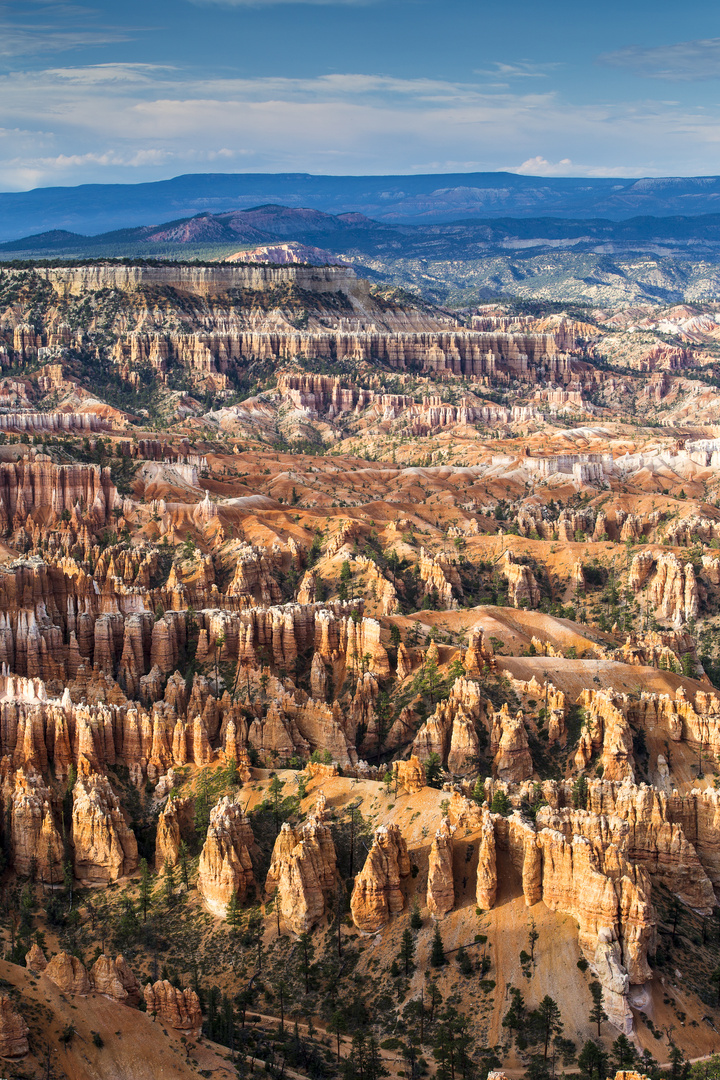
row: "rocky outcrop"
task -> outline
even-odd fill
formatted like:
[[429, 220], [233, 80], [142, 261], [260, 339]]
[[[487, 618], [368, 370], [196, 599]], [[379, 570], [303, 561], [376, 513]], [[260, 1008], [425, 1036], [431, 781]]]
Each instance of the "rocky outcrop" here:
[[48, 963], [44, 973], [61, 991], [76, 995], [85, 995], [89, 993], [91, 988], [87, 972], [81, 961], [76, 957], [64, 952], [59, 952]]
[[580, 810], [540, 808], [535, 827], [516, 813], [508, 818], [492, 815], [460, 796], [452, 798], [451, 811], [452, 819], [481, 829], [477, 890], [478, 907], [490, 908], [496, 899], [497, 875], [497, 848], [505, 849], [520, 875], [527, 905], [542, 901], [551, 909], [571, 915], [578, 923], [580, 948], [597, 972], [604, 988], [606, 1010], [616, 1025], [628, 1033], [632, 1028], [632, 1017], [627, 997], [630, 984], [643, 984], [651, 975], [646, 954], [654, 939], [655, 923], [649, 878], [629, 857], [627, 824], [616, 817], [611, 818]]
[[393, 773], [399, 785], [404, 788], [409, 794], [413, 794], [421, 790], [426, 784], [425, 769], [423, 763], [414, 755], [407, 760], [399, 760], [392, 763]]
[[44, 972], [47, 966], [47, 960], [42, 949], [38, 943], [34, 942], [25, 957], [25, 961], [26, 967], [30, 970], [40, 974]]
[[174, 986], [167, 980], [147, 984], [144, 989], [144, 997], [148, 1014], [159, 1017], [162, 1022], [177, 1030], [189, 1033], [196, 1037], [202, 1033], [202, 1014], [197, 994], [191, 988], [181, 989]]
[[494, 825], [490, 814], [486, 811], [482, 813], [476, 888], [476, 896], [478, 907], [482, 910], [489, 910], [494, 906], [497, 896], [497, 862]]
[[712, 883], [695, 847], [686, 836], [681, 822], [674, 819], [673, 806], [683, 802], [682, 797], [669, 798], [666, 794], [644, 784], [637, 786], [627, 780], [622, 783], [612, 783], [604, 779], [590, 781], [588, 788], [588, 809], [596, 814], [615, 815], [624, 821], [628, 827], [625, 843], [629, 859], [644, 870], [653, 880], [657, 878], [687, 906], [706, 915], [710, 915], [716, 903]]
[[449, 771], [458, 774], [472, 770], [479, 752], [479, 743], [476, 726], [485, 714], [485, 702], [481, 695], [479, 684], [467, 678], [457, 678], [447, 699], [438, 703], [435, 710], [419, 730], [413, 743], [413, 755], [424, 763], [435, 752]]
[[136, 838], [124, 819], [119, 801], [106, 777], [91, 773], [85, 777], [79, 778], [73, 790], [72, 837], [74, 852], [74, 870], [76, 878], [87, 885], [102, 885], [133, 873], [139, 864]]
[[491, 643], [487, 641], [481, 628], [475, 628], [468, 634], [468, 646], [463, 658], [463, 664], [468, 678], [472, 679], [480, 676], [486, 668], [492, 669], [495, 664], [494, 650]]
[[582, 731], [575, 759], [577, 767], [584, 770], [588, 765], [594, 752], [600, 750], [603, 775], [610, 780], [634, 779], [634, 768], [632, 733], [626, 716], [611, 694], [603, 691], [583, 690], [580, 701], [586, 712], [586, 723]]
[[406, 843], [396, 825], [381, 825], [376, 829], [374, 841], [363, 868], [356, 878], [351, 898], [351, 914], [356, 927], [366, 933], [375, 933], [387, 923], [391, 915], [399, 913], [404, 907], [404, 898], [400, 880], [410, 874], [411, 867]]
[[288, 823], [284, 823], [275, 842], [265, 887], [267, 899], [275, 898], [283, 921], [293, 933], [300, 934], [311, 929], [325, 914], [328, 896], [336, 886], [336, 852], [330, 828], [325, 822], [324, 808], [325, 800], [321, 792], [315, 811], [301, 828], [294, 829]]
[[140, 988], [139, 984], [122, 955], [118, 956], [114, 962], [107, 954], [101, 954], [89, 972], [90, 985], [94, 991], [121, 1003], [132, 1005], [137, 1005], [140, 999]]
[[22, 1016], [16, 1010], [11, 998], [4, 995], [0, 997], [0, 1059], [20, 1059], [29, 1053], [29, 1046], [28, 1039], [29, 1029]]
[[446, 816], [436, 833], [431, 846], [429, 857], [427, 892], [427, 908], [433, 916], [443, 916], [453, 909], [455, 902], [453, 871], [453, 838], [454, 828]]
[[42, 882], [52, 884], [61, 882], [63, 871], [63, 842], [55, 822], [51, 802], [51, 794], [40, 776], [31, 768], [26, 773], [21, 767], [16, 773], [11, 805], [12, 857], [15, 871], [23, 877], [35, 872]]
[[426, 595], [436, 594], [438, 605], [441, 609], [457, 608], [458, 604], [453, 593], [460, 597], [464, 596], [462, 586], [456, 567], [443, 554], [433, 555], [421, 548], [418, 567], [421, 584]]
[[505, 702], [500, 711], [493, 714], [491, 730], [491, 748], [494, 753], [493, 774], [503, 781], [520, 782], [532, 776], [533, 766], [523, 714], [521, 710], [513, 718], [510, 714]]
[[505, 554], [500, 568], [508, 583], [508, 594], [511, 604], [517, 608], [521, 607], [536, 608], [540, 602], [540, 592], [539, 587], [530, 567], [515, 561], [513, 554], [508, 550]]
[[673, 552], [643, 551], [634, 556], [628, 576], [628, 585], [636, 593], [647, 585], [649, 602], [654, 608], [658, 617], [669, 620], [678, 625], [697, 617], [699, 610], [698, 586], [693, 565], [689, 563], [683, 565]]
[[155, 867], [159, 872], [168, 862], [172, 867], [178, 863], [181, 841], [191, 833], [194, 816], [194, 801], [190, 798], [170, 798], [165, 807], [158, 817], [155, 852]]
[[219, 918], [225, 918], [231, 898], [235, 895], [239, 903], [243, 901], [255, 884], [251, 854], [255, 844], [251, 826], [240, 804], [225, 796], [211, 810], [208, 830], [198, 866], [198, 889], [206, 909]]

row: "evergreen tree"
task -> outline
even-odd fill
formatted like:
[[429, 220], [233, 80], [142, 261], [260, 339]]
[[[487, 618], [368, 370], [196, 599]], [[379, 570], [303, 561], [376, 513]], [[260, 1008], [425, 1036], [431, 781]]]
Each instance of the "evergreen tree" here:
[[146, 921], [147, 913], [152, 901], [152, 889], [148, 863], [143, 857], [140, 861], [140, 894], [139, 898], [144, 922]]
[[227, 905], [226, 920], [227, 924], [232, 928], [237, 927], [239, 920], [239, 911], [237, 894], [234, 890]]
[[437, 753], [433, 751], [429, 756], [425, 764], [426, 781], [428, 786], [438, 789], [441, 787], [442, 779], [442, 765], [439, 757]]
[[575, 809], [587, 809], [588, 791], [588, 784], [587, 779], [583, 774], [576, 779], [573, 785], [572, 794], [572, 804]]
[[268, 789], [268, 794], [272, 809], [276, 837], [279, 832], [280, 826], [280, 809], [282, 802], [282, 795], [284, 784], [276, 774], [272, 779]]
[[163, 892], [166, 905], [169, 907], [173, 906], [175, 899], [175, 890], [176, 886], [174, 866], [170, 862], [167, 857], [164, 864], [163, 877]]
[[613, 1056], [615, 1065], [618, 1070], [623, 1070], [634, 1065], [637, 1058], [637, 1051], [625, 1034], [621, 1034], [615, 1041], [612, 1046]]
[[543, 1059], [547, 1060], [549, 1046], [553, 1037], [562, 1034], [563, 1028], [560, 1010], [556, 1002], [549, 995], [545, 995], [537, 1008], [532, 1015], [532, 1022], [543, 1044]]
[[605, 1080], [608, 1068], [608, 1058], [606, 1053], [592, 1040], [588, 1040], [585, 1044], [578, 1058], [578, 1065], [581, 1073], [590, 1080]]
[[508, 795], [502, 788], [498, 788], [494, 793], [490, 809], [492, 813], [497, 813], [503, 816], [508, 816], [512, 810], [512, 806]]
[[299, 937], [298, 942], [300, 949], [300, 972], [303, 977], [305, 990], [305, 994], [309, 994], [310, 958], [310, 951], [311, 945], [309, 936], [307, 932], [303, 932]]
[[438, 968], [444, 966], [446, 959], [443, 942], [439, 925], [437, 922], [435, 928], [431, 951], [430, 962], [432, 967]]
[[189, 854], [186, 842], [181, 838], [178, 851], [179, 859], [180, 875], [187, 891], [189, 891]]
[[402, 936], [400, 950], [400, 959], [403, 964], [405, 976], [409, 977], [411, 971], [414, 966], [413, 962], [415, 951], [415, 940], [410, 929], [406, 928]]
[[410, 918], [410, 927], [414, 930], [418, 930], [422, 928], [423, 922], [418, 900], [416, 895], [411, 905]]
[[485, 800], [485, 787], [484, 782], [479, 776], [472, 791], [472, 798], [478, 805], [482, 805]]
[[433, 1024], [435, 1009], [441, 1004], [443, 999], [436, 980], [432, 979], [429, 983], [430, 1019], [430, 1023]]
[[336, 1036], [337, 1060], [340, 1061], [340, 1043], [341, 1035], [345, 1033], [347, 1029], [347, 1024], [344, 1013], [338, 1009], [331, 1016], [328, 1026], [328, 1030]]
[[589, 1015], [589, 1022], [597, 1024], [597, 1032], [599, 1038], [601, 1033], [601, 1024], [608, 1019], [603, 1007], [603, 997], [601, 984], [597, 981], [593, 981], [588, 985], [593, 999], [593, 1006]]

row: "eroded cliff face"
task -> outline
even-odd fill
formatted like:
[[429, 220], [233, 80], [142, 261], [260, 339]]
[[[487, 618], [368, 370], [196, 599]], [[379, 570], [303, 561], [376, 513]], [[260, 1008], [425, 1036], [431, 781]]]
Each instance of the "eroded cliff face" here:
[[219, 918], [225, 918], [233, 895], [240, 904], [255, 885], [251, 853], [256, 845], [250, 824], [240, 804], [226, 796], [211, 810], [209, 825], [198, 868], [198, 889], [206, 909]]
[[144, 997], [147, 1011], [150, 1015], [157, 1016], [165, 1023], [177, 1030], [189, 1033], [196, 1037], [200, 1035], [202, 1027], [202, 1014], [197, 994], [190, 988], [181, 989], [174, 986], [166, 979], [153, 984], [147, 983], [144, 989]]
[[453, 875], [453, 836], [454, 828], [446, 816], [435, 835], [430, 849], [426, 903], [431, 915], [443, 916], [453, 909], [455, 902], [455, 893]]
[[398, 914], [404, 908], [404, 897], [401, 886], [401, 880], [410, 874], [411, 866], [406, 843], [397, 825], [382, 826], [376, 829], [373, 843], [362, 870], [357, 876], [351, 897], [351, 911], [353, 920], [358, 929], [366, 933], [375, 933], [387, 923], [392, 914]]
[[87, 885], [103, 885], [133, 873], [138, 865], [137, 841], [122, 812], [118, 798], [114, 793], [107, 778], [90, 772], [86, 777], [79, 778], [73, 790], [72, 829], [72, 840], [74, 852], [74, 872], [77, 879]]
[[333, 894], [337, 884], [336, 854], [330, 826], [325, 821], [325, 797], [321, 794], [315, 809], [302, 826], [296, 829], [285, 821], [276, 839], [265, 885], [266, 896], [277, 904], [282, 918], [290, 930], [298, 935], [311, 929], [323, 916], [335, 900]]
[[107, 954], [102, 954], [95, 962], [89, 973], [90, 985], [95, 992], [127, 1005], [138, 1005], [140, 998], [140, 986], [123, 956], [119, 955], [114, 961]]
[[605, 1009], [614, 1025], [629, 1034], [632, 1030], [632, 1016], [628, 996], [631, 984], [643, 984], [652, 976], [647, 953], [654, 948], [656, 922], [650, 878], [640, 865], [632, 861], [631, 832], [628, 823], [616, 816], [606, 817], [590, 811], [545, 806], [539, 810], [534, 824], [516, 812], [506, 818], [475, 805], [459, 794], [454, 794], [450, 809], [451, 820], [481, 828], [477, 881], [477, 904], [486, 910], [495, 905], [498, 877], [497, 850], [506, 851], [521, 878], [525, 902], [529, 907], [542, 901], [549, 909], [570, 915], [577, 921], [579, 945], [603, 986]]
[[22, 1016], [16, 1009], [11, 998], [4, 995], [0, 999], [0, 1058], [13, 1060], [26, 1056], [29, 1052], [29, 1046], [28, 1039], [29, 1029]]

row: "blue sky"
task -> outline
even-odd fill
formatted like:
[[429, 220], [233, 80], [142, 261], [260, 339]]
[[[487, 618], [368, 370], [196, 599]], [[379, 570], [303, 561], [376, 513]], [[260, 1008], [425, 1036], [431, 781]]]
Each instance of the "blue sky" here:
[[191, 172], [280, 171], [342, 174], [512, 170], [538, 175], [605, 176], [720, 174], [720, 35], [718, 5], [692, 0], [681, 6], [638, 0], [611, 0], [600, 5], [530, 0], [488, 4], [486, 0], [188, 0], [88, 0], [87, 5], [44, 0], [0, 3], [0, 190], [94, 182], [140, 182]]

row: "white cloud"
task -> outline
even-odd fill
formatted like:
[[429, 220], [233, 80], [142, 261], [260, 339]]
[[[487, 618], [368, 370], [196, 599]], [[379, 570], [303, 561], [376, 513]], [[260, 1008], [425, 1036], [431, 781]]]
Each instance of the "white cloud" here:
[[[125, 41], [130, 39], [130, 31], [114, 26], [103, 25], [98, 19], [98, 13], [91, 9], [53, 0], [22, 0], [22, 2], [0, 3], [0, 57], [11, 59], [21, 56], [34, 54], [41, 55]], [[28, 12], [28, 3], [33, 3], [37, 9], [32, 12]]]
[[555, 177], [634, 177], [641, 177], [647, 174], [644, 169], [635, 165], [590, 165], [575, 163], [569, 158], [563, 158], [555, 162], [550, 162], [540, 154], [526, 160], [519, 166], [509, 166], [507, 170], [523, 175]]
[[700, 81], [720, 78], [720, 37], [687, 41], [659, 47], [632, 46], [598, 56], [598, 62], [607, 66], [626, 69], [636, 75], [673, 81]]
[[0, 188], [21, 188], [42, 184], [151, 179], [197, 169], [389, 174], [428, 171], [488, 171], [505, 168], [531, 175], [649, 176], [676, 174], [680, 161], [685, 175], [714, 172], [720, 138], [720, 109], [688, 110], [674, 103], [651, 101], [572, 106], [555, 93], [513, 92], [481, 84], [424, 78], [402, 79], [375, 73], [341, 73], [302, 80], [271, 76], [258, 79], [195, 78], [165, 65], [117, 64], [58, 67], [0, 77], [0, 124], [3, 152], [0, 167]]

